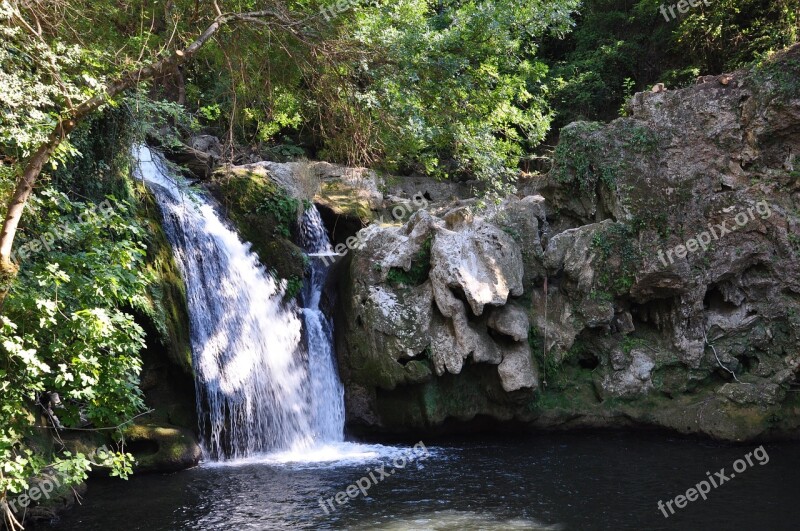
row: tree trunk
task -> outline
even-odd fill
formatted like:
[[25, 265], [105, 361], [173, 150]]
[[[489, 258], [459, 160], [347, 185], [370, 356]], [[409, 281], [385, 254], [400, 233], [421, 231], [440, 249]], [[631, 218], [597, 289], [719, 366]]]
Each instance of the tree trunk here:
[[10, 260], [13, 241], [23, 211], [28, 199], [32, 193], [35, 182], [43, 167], [62, 140], [75, 127], [75, 122], [71, 120], [61, 120], [51, 134], [46, 143], [42, 145], [30, 159], [8, 205], [7, 212], [0, 235], [0, 259], [3, 272], [14, 273], [15, 267]]
[[[203, 33], [184, 50], [177, 50], [166, 58], [126, 74], [108, 85], [104, 93], [97, 94], [69, 111], [66, 116], [57, 124], [45, 143], [39, 147], [28, 162], [8, 204], [7, 211], [0, 233], [0, 279], [8, 279], [13, 277], [18, 269], [11, 259], [13, 243], [22, 214], [39, 175], [57, 147], [76, 126], [80, 120], [93, 113], [109, 100], [140, 83], [156, 76], [175, 71], [178, 67], [193, 57], [197, 52], [213, 35], [223, 25], [236, 21], [264, 22], [260, 19], [268, 17], [276, 19], [284, 28], [291, 29], [297, 23], [284, 13], [272, 10], [264, 10], [255, 12], [224, 14], [219, 15]], [[6, 290], [0, 288], [0, 301], [4, 298]]]

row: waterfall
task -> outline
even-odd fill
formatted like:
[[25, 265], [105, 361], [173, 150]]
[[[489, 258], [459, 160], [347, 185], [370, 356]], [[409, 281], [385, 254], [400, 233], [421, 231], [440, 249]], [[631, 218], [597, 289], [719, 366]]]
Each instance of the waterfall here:
[[[139, 146], [134, 153], [139, 161], [137, 172], [152, 191], [161, 210], [164, 228], [186, 286], [190, 322], [193, 363], [196, 374], [196, 396], [202, 446], [207, 457], [214, 460], [238, 458], [275, 450], [301, 451], [314, 445], [315, 431], [321, 436], [341, 439], [341, 425], [335, 431], [331, 424], [341, 417], [340, 383], [335, 396], [327, 395], [337, 374], [326, 374], [318, 384], [312, 373], [313, 402], [309, 400], [309, 371], [300, 355], [301, 323], [296, 305], [283, 303], [283, 290], [260, 264], [250, 248], [221, 217], [210, 198], [173, 178], [159, 155]], [[303, 313], [309, 328], [309, 340], [315, 347], [329, 341], [319, 352], [312, 350], [311, 372], [331, 370], [332, 361], [320, 359], [330, 355], [330, 326], [318, 311], [319, 289], [309, 285], [310, 305]], [[309, 403], [326, 411], [314, 416]]]
[[312, 425], [316, 442], [337, 442], [343, 440], [344, 415], [344, 389], [339, 379], [334, 360], [332, 324], [320, 308], [320, 301], [328, 274], [329, 266], [324, 258], [334, 254], [319, 212], [312, 204], [304, 213], [301, 224], [302, 244], [310, 259], [310, 277], [304, 286], [302, 294], [304, 322], [306, 326], [309, 374], [311, 385], [311, 397]]

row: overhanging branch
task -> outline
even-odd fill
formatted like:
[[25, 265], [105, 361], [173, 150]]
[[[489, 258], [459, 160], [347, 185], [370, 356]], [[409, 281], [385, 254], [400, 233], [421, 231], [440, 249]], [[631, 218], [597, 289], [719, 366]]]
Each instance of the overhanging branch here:
[[[81, 120], [97, 110], [111, 99], [142, 82], [172, 71], [177, 67], [192, 59], [204, 44], [223, 26], [239, 21], [251, 23], [274, 25], [298, 35], [297, 27], [301, 22], [294, 19], [286, 12], [278, 7], [249, 12], [218, 14], [211, 24], [192, 42], [186, 48], [176, 50], [168, 56], [158, 61], [128, 72], [106, 85], [105, 89], [71, 109], [60, 119], [47, 139], [35, 152], [28, 162], [8, 204], [7, 211], [0, 234], [0, 277], [6, 279], [16, 273], [16, 267], [11, 260], [12, 246], [22, 213], [36, 181], [43, 168], [59, 145], [74, 129]], [[0, 299], [5, 297], [5, 289], [0, 295]]]

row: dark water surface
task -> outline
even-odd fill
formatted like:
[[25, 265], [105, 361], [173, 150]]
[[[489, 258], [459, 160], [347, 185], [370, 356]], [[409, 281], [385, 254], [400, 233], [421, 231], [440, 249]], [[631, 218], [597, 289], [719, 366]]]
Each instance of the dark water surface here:
[[[591, 433], [533, 435], [525, 438], [456, 441], [430, 443], [431, 457], [402, 468], [369, 489], [369, 498], [360, 495], [326, 516], [318, 500], [336, 495], [390, 457], [342, 465], [276, 464], [261, 463], [219, 467], [203, 466], [177, 474], [136, 477], [128, 481], [92, 479], [84, 504], [50, 525], [36, 528], [59, 530], [207, 530], [364, 529], [409, 530], [599, 529], [800, 530], [800, 443], [777, 443], [763, 445], [770, 460], [761, 466], [756, 459], [742, 473], [733, 472], [733, 464], [758, 445], [728, 445], [661, 434]], [[670, 500], [721, 469], [736, 476], [710, 492], [706, 501], [701, 498], [665, 519], [656, 502]]]

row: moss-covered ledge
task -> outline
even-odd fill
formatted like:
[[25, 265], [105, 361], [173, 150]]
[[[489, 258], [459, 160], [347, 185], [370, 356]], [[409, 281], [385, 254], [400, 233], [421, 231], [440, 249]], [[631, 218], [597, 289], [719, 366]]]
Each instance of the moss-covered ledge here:
[[124, 433], [124, 450], [134, 455], [136, 462], [134, 469], [136, 473], [153, 472], [170, 472], [183, 470], [197, 465], [202, 457], [202, 452], [193, 433], [186, 429], [169, 425], [147, 424], [136, 424], [126, 429]]
[[291, 194], [271, 180], [267, 169], [261, 166], [223, 168], [214, 173], [207, 186], [222, 206], [243, 239], [250, 243], [262, 262], [276, 278], [287, 280], [287, 298], [296, 295], [301, 287], [307, 260], [303, 252], [293, 241], [298, 229], [298, 220], [303, 210], [304, 202]]

